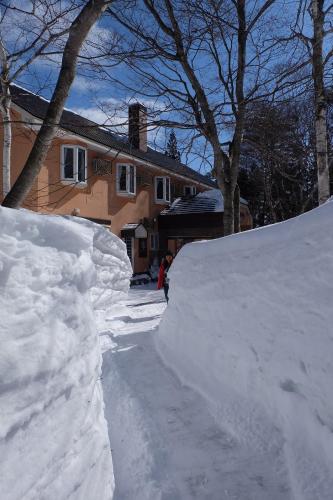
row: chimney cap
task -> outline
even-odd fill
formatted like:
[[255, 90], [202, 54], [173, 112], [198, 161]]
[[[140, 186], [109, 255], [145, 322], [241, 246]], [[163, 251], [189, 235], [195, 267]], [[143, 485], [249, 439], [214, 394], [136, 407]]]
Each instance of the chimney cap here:
[[131, 109], [133, 108], [137, 108], [141, 109], [145, 111], [147, 111], [147, 107], [144, 105], [137, 101], [136, 102], [129, 104], [129, 108]]

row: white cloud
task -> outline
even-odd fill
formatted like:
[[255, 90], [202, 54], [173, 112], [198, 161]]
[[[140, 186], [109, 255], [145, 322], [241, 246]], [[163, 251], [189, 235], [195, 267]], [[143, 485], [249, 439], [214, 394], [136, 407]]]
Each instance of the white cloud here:
[[111, 132], [123, 135], [127, 135], [128, 128], [127, 125], [128, 118], [127, 117], [127, 113], [122, 113], [124, 112], [114, 110], [112, 113], [95, 105], [90, 107], [77, 107], [73, 109], [74, 112], [89, 119], [93, 121], [102, 127], [104, 127], [111, 131]]
[[[96, 80], [80, 75], [76, 75], [76, 76], [71, 87], [71, 91], [74, 90], [74, 91], [83, 92], [92, 92], [96, 90]], [[103, 82], [98, 81], [98, 89], [100, 90], [101, 87], [104, 87]]]

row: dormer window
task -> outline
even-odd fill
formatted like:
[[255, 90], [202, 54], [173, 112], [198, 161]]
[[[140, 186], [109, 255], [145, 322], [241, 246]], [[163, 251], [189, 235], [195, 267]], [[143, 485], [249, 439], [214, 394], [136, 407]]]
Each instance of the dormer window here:
[[168, 177], [156, 177], [155, 180], [155, 198], [156, 202], [163, 203], [169, 203], [170, 201], [170, 178]]
[[63, 145], [61, 149], [61, 179], [64, 181], [68, 181], [76, 183], [86, 184], [87, 176], [87, 149], [77, 146], [67, 145]]
[[196, 195], [196, 186], [190, 185], [188, 185], [184, 187], [184, 196], [192, 196]]
[[124, 164], [117, 164], [117, 177], [116, 181], [117, 185], [117, 193], [125, 195], [136, 195], [136, 167], [132, 165]]

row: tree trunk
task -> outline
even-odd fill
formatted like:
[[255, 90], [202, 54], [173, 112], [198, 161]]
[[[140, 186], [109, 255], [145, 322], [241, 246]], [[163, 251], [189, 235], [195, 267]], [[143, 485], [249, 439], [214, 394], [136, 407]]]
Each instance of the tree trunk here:
[[3, 125], [3, 153], [2, 157], [3, 161], [3, 198], [7, 195], [11, 187], [11, 148], [12, 136], [10, 115], [11, 99], [9, 86], [8, 82], [9, 68], [7, 53], [4, 46], [2, 38], [0, 38], [0, 51], [1, 73], [0, 79], [1, 83], [0, 113], [2, 117]]
[[229, 235], [234, 233], [234, 214], [233, 193], [234, 189], [231, 187], [230, 178], [230, 162], [228, 156], [223, 151], [218, 143], [214, 143], [214, 169], [219, 189], [221, 190], [224, 202], [223, 222], [224, 230], [224, 235]]
[[233, 200], [233, 208], [234, 232], [240, 232], [240, 191], [237, 183], [238, 177], [244, 126], [245, 118], [245, 111], [244, 84], [246, 60], [247, 35], [246, 22], [245, 0], [237, 0], [238, 34], [238, 50], [237, 61], [238, 59], [236, 82], [236, 100], [237, 104], [236, 121], [233, 139], [230, 146], [230, 177]]
[[237, 182], [234, 192], [234, 232], [237, 233], [241, 231], [240, 222], [240, 191], [238, 183]]
[[3, 201], [3, 206], [14, 208], [18, 208], [23, 202], [30, 190], [34, 181], [38, 175], [57, 131], [65, 103], [69, 93], [70, 88], [75, 76], [78, 56], [82, 46], [90, 30], [106, 8], [113, 1], [99, 0], [89, 0], [72, 24], [69, 33], [68, 39], [63, 53], [62, 64], [57, 83], [45, 117], [29, 156], [23, 169], [10, 192]]
[[318, 200], [319, 204], [325, 203], [330, 195], [329, 173], [328, 160], [327, 137], [327, 102], [325, 94], [324, 77], [323, 50], [323, 36], [325, 15], [323, 10], [324, 4], [324, 0], [312, 0], [311, 7], [311, 13], [313, 22], [312, 57], [312, 68], [314, 85], [315, 99], [315, 122], [316, 144], [317, 173], [318, 175]]
[[224, 236], [230, 235], [234, 233], [234, 191], [232, 188], [230, 183], [226, 183], [223, 191], [224, 199], [224, 215], [223, 219], [224, 225]]
[[11, 151], [12, 135], [11, 124], [10, 109], [11, 101], [9, 87], [2, 82], [2, 95], [0, 107], [0, 112], [2, 117], [3, 125], [3, 152], [2, 156], [3, 170], [3, 197], [4, 199], [11, 189]]

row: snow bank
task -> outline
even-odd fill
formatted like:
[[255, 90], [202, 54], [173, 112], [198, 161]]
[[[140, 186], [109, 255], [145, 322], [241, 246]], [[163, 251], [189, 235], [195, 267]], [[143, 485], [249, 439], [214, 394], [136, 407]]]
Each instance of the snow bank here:
[[81, 218], [74, 218], [75, 221], [93, 230], [94, 234], [93, 239], [93, 250], [92, 259], [94, 263], [97, 274], [97, 278], [91, 289], [91, 297], [95, 311], [103, 311], [111, 306], [127, 297], [132, 273], [131, 263], [128, 257], [125, 245], [122, 240], [100, 225], [92, 223], [85, 219]]
[[[125, 246], [117, 243], [114, 236], [104, 233], [92, 223], [81, 224], [59, 217], [44, 216], [28, 212], [0, 208], [0, 339], [1, 343], [0, 360], [0, 484], [1, 498], [8, 500], [63, 500], [104, 500], [112, 498], [113, 484], [112, 464], [106, 423], [103, 413], [103, 400], [100, 381], [101, 358], [91, 300], [91, 288], [106, 282], [113, 273], [104, 269], [106, 261], [121, 262], [123, 275], [115, 273], [110, 285], [116, 284], [121, 294], [128, 286], [128, 273]], [[109, 240], [112, 246], [102, 256]], [[97, 242], [97, 248], [92, 245]]]
[[157, 341], [159, 351], [166, 363], [174, 369], [185, 382], [195, 387], [208, 399], [219, 422], [245, 443], [253, 448], [253, 454], [269, 450], [283, 450], [284, 461], [287, 465], [293, 498], [305, 500], [327, 500], [332, 498], [333, 484], [333, 400], [332, 396], [333, 376], [333, 278], [333, 201], [313, 211], [284, 223], [213, 241], [195, 243], [185, 246], [177, 257], [170, 271], [170, 302], [160, 325]]

